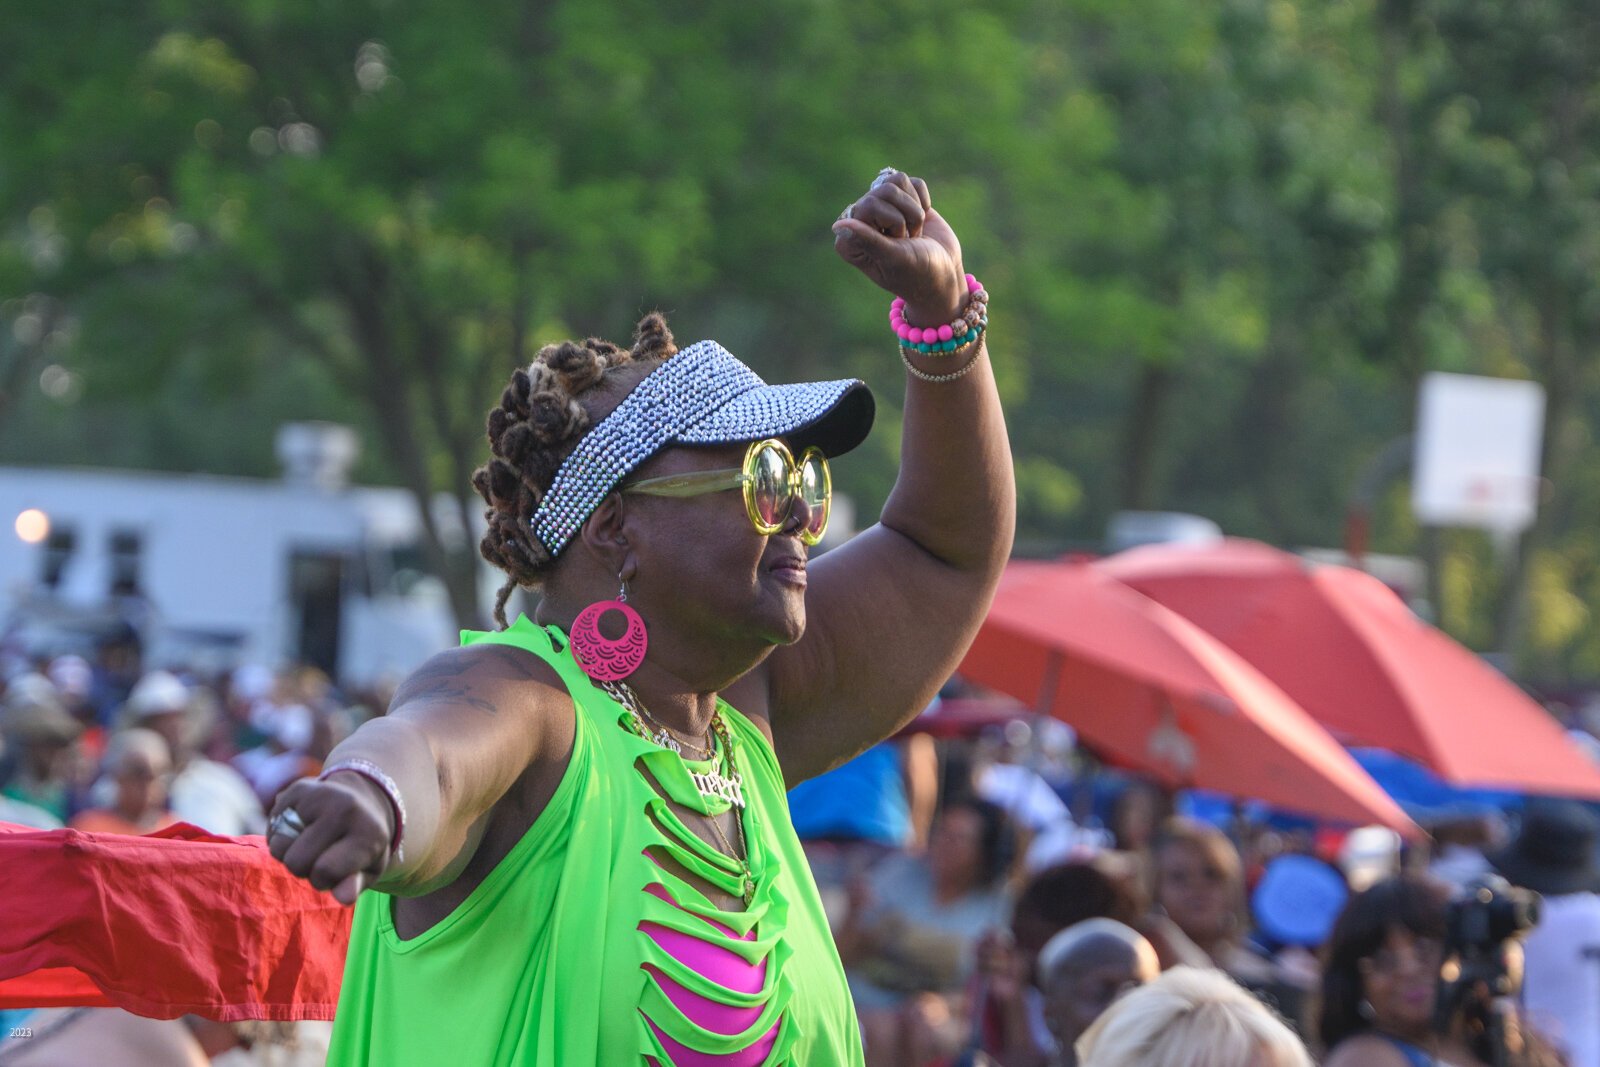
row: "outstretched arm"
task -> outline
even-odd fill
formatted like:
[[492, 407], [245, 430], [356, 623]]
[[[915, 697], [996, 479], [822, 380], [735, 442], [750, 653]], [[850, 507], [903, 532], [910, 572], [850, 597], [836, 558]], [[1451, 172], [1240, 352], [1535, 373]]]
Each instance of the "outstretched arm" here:
[[558, 778], [571, 747], [571, 716], [560, 714], [565, 689], [554, 670], [524, 651], [502, 645], [486, 644], [441, 652], [408, 677], [398, 690], [388, 714], [364, 724], [330, 753], [327, 766], [355, 758], [377, 765], [396, 785], [404, 805], [403, 862], [395, 862], [389, 851], [396, 829], [390, 803], [382, 789], [360, 773], [338, 772], [323, 780], [305, 779], [286, 787], [274, 806], [274, 816], [292, 806], [306, 826], [291, 842], [269, 830], [268, 848], [290, 871], [349, 905], [364, 887], [414, 897], [453, 882], [476, 850], [495, 804], [527, 774]]
[[[878, 524], [814, 563], [809, 572], [807, 633], [796, 645], [777, 650], [764, 666], [768, 715], [777, 752], [791, 783], [816, 775], [898, 730], [929, 702], [964, 654], [984, 617], [1013, 543], [1015, 492], [1011, 453], [984, 337], [971, 355], [909, 357], [924, 374], [946, 376], [972, 362], [969, 372], [954, 380], [931, 382], [907, 374], [900, 473]], [[969, 298], [958, 240], [932, 206], [926, 183], [897, 172], [864, 196], [834, 226], [836, 251], [882, 288], [905, 299], [905, 318], [915, 326], [935, 326], [956, 319]], [[885, 325], [885, 349], [897, 344]]]

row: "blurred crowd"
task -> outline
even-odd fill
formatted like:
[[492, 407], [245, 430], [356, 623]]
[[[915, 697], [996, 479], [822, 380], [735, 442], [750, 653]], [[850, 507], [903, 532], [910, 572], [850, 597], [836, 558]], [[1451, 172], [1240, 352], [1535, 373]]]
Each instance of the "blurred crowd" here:
[[[0, 642], [0, 821], [41, 829], [67, 827], [90, 832], [133, 834], [153, 833], [181, 820], [218, 835], [261, 834], [276, 793], [301, 776], [317, 774], [331, 748], [365, 719], [387, 707], [388, 693], [343, 690], [316, 668], [273, 669], [250, 664], [216, 676], [188, 670], [145, 669], [137, 633], [129, 628], [100, 643], [92, 656], [31, 657]], [[47, 1009], [30, 1013], [26, 1022], [34, 1034], [60, 1029], [49, 1041], [11, 1042], [0, 1062], [279, 1065], [322, 1064], [330, 1025], [322, 1022], [220, 1024], [193, 1016], [180, 1020], [146, 1020], [115, 1009]]]
[[[1336, 831], [1211, 798], [1173, 793], [1097, 765], [1059, 722], [954, 722], [937, 705], [908, 731], [790, 794], [791, 812], [813, 867], [858, 1007], [871, 1067], [1226, 1064], [1491, 1065], [1501, 1061], [1538, 1067], [1600, 1067], [1600, 830], [1593, 813], [1579, 804], [1531, 801], [1511, 819], [1495, 808], [1452, 810], [1430, 820], [1428, 841], [1405, 842], [1388, 830]], [[275, 794], [298, 777], [316, 774], [333, 745], [389, 703], [387, 691], [347, 691], [315, 669], [243, 666], [222, 675], [144, 668], [136, 640], [111, 640], [91, 656], [28, 657], [0, 648], [0, 822], [108, 833], [152, 833], [181, 820], [224, 835], [261, 833]], [[59, 1022], [71, 1038], [34, 1046], [97, 1060], [94, 1048], [128, 1048], [129, 1034], [179, 1050], [141, 1063], [320, 1064], [326, 1025], [143, 1020], [109, 1009], [34, 1012], [39, 1026]], [[1167, 1058], [1161, 1049], [1210, 1049], [1212, 1059]]]
[[[1188, 1067], [1325, 1063], [1333, 1067], [1530, 1065], [1600, 1067], [1600, 823], [1586, 806], [1531, 799], [1518, 811], [1465, 806], [1428, 817], [1426, 840], [1407, 842], [1387, 829], [1336, 830], [1214, 798], [1171, 792], [1103, 768], [1077, 749], [1061, 724], [1015, 722], [951, 734], [935, 710], [907, 733], [791, 793], [791, 810], [818, 880], [861, 1017], [870, 1067], [988, 1064], [1006, 1067]], [[1200, 1012], [1222, 1028], [1194, 1030]]]

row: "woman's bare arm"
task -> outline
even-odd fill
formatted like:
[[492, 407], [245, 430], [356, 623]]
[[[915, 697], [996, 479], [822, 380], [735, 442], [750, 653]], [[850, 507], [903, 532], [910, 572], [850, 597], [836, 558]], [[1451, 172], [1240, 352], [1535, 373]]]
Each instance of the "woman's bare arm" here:
[[364, 887], [413, 897], [449, 884], [472, 856], [492, 808], [529, 769], [558, 777], [571, 750], [573, 719], [563, 683], [553, 669], [522, 649], [484, 643], [436, 655], [402, 683], [387, 715], [364, 724], [329, 754], [328, 767], [349, 758], [371, 761], [395, 781], [406, 808], [402, 863], [391, 862], [387, 851], [394, 831], [390, 806], [382, 790], [364, 775], [338, 772], [324, 781], [298, 781], [281, 794], [273, 813], [293, 805], [307, 827], [292, 844], [269, 838], [273, 853], [294, 873], [350, 904]]
[[[762, 668], [774, 745], [791, 783], [816, 775], [893, 733], [925, 707], [959, 662], [983, 619], [1012, 546], [1015, 520], [1015, 489], [1011, 452], [988, 353], [979, 352], [972, 372], [957, 380], [937, 383], [907, 378], [900, 474], [877, 525], [816, 561], [808, 573], [807, 631], [799, 643], [776, 651]], [[907, 178], [899, 191], [878, 190], [858, 202], [855, 222], [836, 224], [840, 253], [885, 289], [906, 296], [911, 322], [949, 321], [967, 298], [955, 236], [932, 208], [925, 185]], [[902, 236], [886, 236], [858, 220], [885, 196], [905, 220]], [[946, 374], [952, 367], [929, 359], [921, 369]]]

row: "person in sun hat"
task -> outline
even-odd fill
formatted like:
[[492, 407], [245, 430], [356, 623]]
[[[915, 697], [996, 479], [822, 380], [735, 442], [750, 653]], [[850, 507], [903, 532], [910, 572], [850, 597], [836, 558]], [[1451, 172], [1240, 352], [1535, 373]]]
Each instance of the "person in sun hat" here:
[[35, 813], [42, 810], [53, 821], [64, 822], [73, 812], [79, 798], [74, 795], [76, 746], [84, 728], [67, 710], [55, 685], [44, 674], [26, 673], [10, 679], [0, 700], [0, 741], [5, 751], [5, 771], [0, 771], [0, 794], [28, 807], [18, 814], [31, 825], [39, 822]]
[[[550, 345], [514, 377], [487, 421], [492, 457], [473, 479], [488, 508], [482, 554], [506, 572], [495, 632], [463, 634], [463, 648], [438, 655], [401, 684], [388, 714], [362, 726], [333, 751], [319, 780], [292, 784], [277, 798], [267, 842], [289, 869], [357, 906], [329, 1064], [862, 1064], [859, 1030], [821, 904], [787, 814], [783, 792], [892, 734], [924, 708], [959, 660], [983, 616], [1012, 544], [1015, 487], [1001, 409], [985, 347], [987, 292], [962, 269], [960, 245], [920, 181], [888, 168], [833, 224], [836, 251], [894, 297], [886, 339], [907, 369], [900, 476], [877, 525], [813, 562], [807, 557], [828, 524], [831, 459], [858, 446], [870, 430], [874, 400], [855, 379], [770, 386], [714, 340], [678, 348], [662, 315], [646, 315], [627, 348], [596, 339]], [[543, 594], [534, 618], [507, 620], [504, 607], [519, 586]]]
[[1542, 894], [1540, 920], [1524, 941], [1525, 971], [1522, 991], [1529, 1024], [1565, 1054], [1572, 1067], [1600, 1067], [1600, 857], [1595, 853], [1600, 823], [1589, 808], [1572, 801], [1541, 799], [1527, 802], [1518, 833], [1507, 846], [1489, 855], [1490, 862], [1510, 883]]
[[122, 714], [128, 725], [152, 730], [164, 738], [171, 753], [172, 778], [169, 789], [170, 808], [179, 819], [217, 834], [234, 835], [262, 833], [265, 828], [265, 816], [259, 799], [243, 776], [229, 765], [205, 758], [197, 750], [200, 730], [195, 709], [196, 693], [177, 676], [163, 669], [147, 672], [132, 689]]

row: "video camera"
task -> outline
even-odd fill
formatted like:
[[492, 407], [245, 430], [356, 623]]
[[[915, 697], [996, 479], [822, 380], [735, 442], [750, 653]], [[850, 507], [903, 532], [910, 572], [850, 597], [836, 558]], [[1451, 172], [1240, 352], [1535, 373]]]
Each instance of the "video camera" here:
[[1459, 1013], [1465, 1018], [1469, 1038], [1479, 1056], [1496, 1067], [1509, 1063], [1502, 1006], [1518, 992], [1508, 961], [1508, 946], [1539, 923], [1541, 899], [1537, 893], [1515, 887], [1499, 876], [1485, 875], [1469, 884], [1446, 908], [1446, 967], [1440, 975], [1434, 1022], [1435, 1032], [1446, 1033]]
[[1536, 927], [1540, 916], [1541, 899], [1537, 893], [1514, 887], [1498, 876], [1486, 875], [1469, 884], [1463, 892], [1448, 904], [1446, 922], [1446, 949], [1465, 959], [1497, 954], [1507, 942]]

